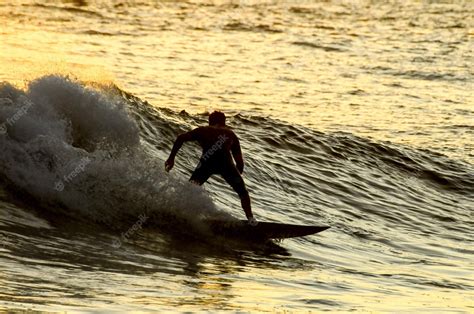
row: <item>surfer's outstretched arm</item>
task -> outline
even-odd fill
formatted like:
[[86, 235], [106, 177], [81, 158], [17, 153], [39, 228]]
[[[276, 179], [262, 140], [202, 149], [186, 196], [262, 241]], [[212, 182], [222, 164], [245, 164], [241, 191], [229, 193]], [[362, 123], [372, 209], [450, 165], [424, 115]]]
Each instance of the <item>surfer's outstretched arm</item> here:
[[184, 142], [190, 141], [194, 141], [196, 136], [196, 132], [197, 128], [195, 130], [181, 134], [179, 135], [175, 141], [171, 152], [169, 157], [165, 163], [165, 167], [166, 171], [170, 171], [173, 168], [174, 164], [174, 160], [179, 150], [182, 146]]

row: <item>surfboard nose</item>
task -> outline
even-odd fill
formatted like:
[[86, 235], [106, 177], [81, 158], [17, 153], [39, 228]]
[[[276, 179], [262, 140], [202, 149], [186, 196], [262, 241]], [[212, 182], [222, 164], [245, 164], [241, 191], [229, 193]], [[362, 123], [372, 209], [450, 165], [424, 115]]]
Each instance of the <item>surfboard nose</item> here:
[[233, 221], [225, 220], [206, 220], [210, 228], [213, 233], [220, 236], [237, 238], [243, 240], [262, 241], [272, 239], [281, 239], [305, 236], [321, 232], [330, 228], [330, 226], [322, 226], [304, 225], [288, 224], [272, 222], [260, 222], [254, 226], [250, 226], [246, 220], [237, 220]]

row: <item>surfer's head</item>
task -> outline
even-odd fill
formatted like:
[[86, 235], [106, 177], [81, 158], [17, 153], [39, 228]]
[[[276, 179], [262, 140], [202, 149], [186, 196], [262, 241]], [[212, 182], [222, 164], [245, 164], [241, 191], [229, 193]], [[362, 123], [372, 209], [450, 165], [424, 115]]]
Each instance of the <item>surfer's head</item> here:
[[226, 117], [224, 113], [219, 111], [213, 111], [209, 116], [209, 125], [212, 126], [223, 126], [225, 125]]

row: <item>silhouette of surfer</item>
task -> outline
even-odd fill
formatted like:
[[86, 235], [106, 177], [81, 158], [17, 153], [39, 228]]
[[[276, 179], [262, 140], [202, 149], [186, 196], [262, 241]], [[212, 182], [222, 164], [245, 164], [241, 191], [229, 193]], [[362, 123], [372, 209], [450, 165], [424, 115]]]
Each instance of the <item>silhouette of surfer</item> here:
[[225, 114], [219, 111], [215, 111], [209, 115], [209, 126], [203, 126], [179, 135], [175, 142], [169, 157], [165, 163], [165, 167], [166, 171], [170, 171], [173, 167], [175, 157], [184, 142], [193, 141], [197, 141], [201, 146], [203, 151], [199, 162], [190, 179], [191, 182], [200, 185], [204, 184], [212, 174], [220, 174], [225, 180], [238, 194], [241, 200], [241, 204], [248, 220], [251, 225], [256, 225], [257, 222], [252, 213], [250, 196], [247, 190], [242, 176], [244, 165], [239, 139], [232, 130], [227, 127]]

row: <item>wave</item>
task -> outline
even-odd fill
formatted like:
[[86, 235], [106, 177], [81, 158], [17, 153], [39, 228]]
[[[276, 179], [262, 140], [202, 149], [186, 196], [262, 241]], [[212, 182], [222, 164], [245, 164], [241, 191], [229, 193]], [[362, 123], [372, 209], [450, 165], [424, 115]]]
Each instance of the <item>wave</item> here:
[[[151, 218], [148, 224], [159, 226], [176, 223], [186, 223], [199, 229], [200, 220], [209, 216], [231, 218], [222, 209], [241, 215], [238, 199], [222, 180], [212, 179], [210, 192], [187, 182], [187, 178], [197, 162], [200, 151], [196, 145], [185, 145], [178, 156], [176, 171], [171, 175], [164, 172], [163, 163], [177, 134], [207, 123], [207, 114], [190, 115], [184, 111], [177, 112], [164, 108], [157, 108], [116, 87], [82, 83], [70, 78], [52, 75], [35, 80], [23, 91], [7, 83], [0, 85], [0, 121], [6, 127], [0, 137], [0, 172], [2, 177], [14, 190], [32, 196], [42, 210], [121, 228], [144, 214]], [[470, 196], [474, 191], [474, 173], [472, 165], [451, 159], [435, 152], [387, 143], [376, 142], [347, 133], [326, 133], [264, 117], [238, 114], [227, 119], [240, 137], [247, 162], [245, 180], [258, 207], [257, 214], [262, 220], [277, 220], [300, 223], [327, 222], [352, 236], [366, 234], [374, 228], [408, 228], [430, 234], [446, 228], [446, 237], [460, 237], [469, 218]], [[452, 222], [457, 222], [460, 227], [453, 229]], [[352, 222], [355, 218], [358, 222], [358, 228]]]
[[60, 6], [48, 4], [44, 4], [37, 3], [33, 4], [23, 4], [23, 6], [32, 6], [32, 7], [44, 9], [49, 10], [56, 10], [69, 12], [75, 14], [80, 14], [93, 16], [101, 18], [104, 18], [104, 16], [98, 12], [94, 11], [95, 10], [90, 10], [83, 8], [71, 6]]
[[347, 50], [336, 47], [332, 46], [327, 46], [321, 45], [314, 43], [302, 41], [295, 41], [297, 42], [293, 42], [292, 44], [300, 46], [308, 47], [312, 48], [319, 49], [323, 50], [327, 52], [343, 52]]
[[463, 82], [468, 80], [470, 78], [452, 73], [434, 73], [414, 70], [398, 71], [389, 67], [379, 66], [374, 67], [366, 66], [363, 68], [371, 72], [394, 76], [404, 77], [412, 79], [416, 79], [432, 81], [440, 80], [449, 81], [459, 81]]
[[145, 213], [153, 224], [164, 224], [170, 215], [189, 221], [220, 213], [202, 188], [193, 185], [182, 179], [164, 172], [161, 159], [154, 156], [141, 144], [138, 125], [128, 110], [126, 100], [107, 87], [95, 88], [66, 77], [53, 75], [40, 78], [30, 83], [25, 92], [7, 83], [0, 84], [0, 121], [3, 127], [0, 137], [0, 169], [1, 175], [15, 193], [25, 193], [32, 196], [40, 211], [46, 211], [107, 225], [113, 228], [122, 228]]
[[[427, 150], [415, 149], [389, 143], [375, 142], [347, 133], [340, 133], [326, 134], [301, 127], [288, 125], [266, 118], [261, 118], [257, 125], [266, 131], [268, 135], [255, 136], [251, 141], [261, 142], [263, 146], [271, 146], [278, 150], [287, 150], [291, 151], [290, 155], [308, 155], [319, 161], [324, 160], [329, 160], [333, 163], [340, 161], [347, 161], [363, 165], [368, 168], [377, 167], [398, 175], [406, 174], [438, 184], [444, 188], [467, 194], [471, 192], [474, 185], [474, 177], [471, 165], [465, 163], [452, 160], [441, 154]], [[254, 124], [241, 116], [236, 116], [242, 123], [250, 125]]]

